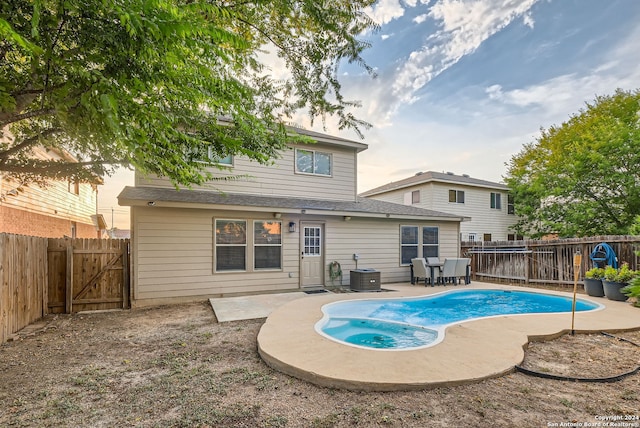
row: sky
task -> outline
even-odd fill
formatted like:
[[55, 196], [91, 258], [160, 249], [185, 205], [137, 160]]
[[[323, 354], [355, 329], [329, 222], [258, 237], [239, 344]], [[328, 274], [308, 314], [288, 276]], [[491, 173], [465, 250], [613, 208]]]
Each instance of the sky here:
[[[613, 94], [618, 87], [629, 91], [640, 87], [640, 0], [380, 0], [366, 13], [380, 25], [379, 31], [360, 35], [372, 45], [362, 56], [377, 72], [375, 79], [356, 66], [346, 64], [338, 71], [345, 98], [360, 101], [362, 107], [352, 111], [356, 116], [372, 124], [361, 141], [353, 131], [339, 131], [333, 120], [327, 121], [326, 128], [312, 126], [306, 117], [295, 118], [296, 122], [310, 129], [363, 142], [370, 146], [358, 156], [358, 192], [363, 191], [425, 171], [451, 172], [500, 183], [506, 174], [508, 161], [527, 144], [536, 141], [541, 129], [563, 123], [599, 96]], [[125, 185], [133, 185], [133, 172], [121, 170], [99, 188], [99, 211], [110, 225], [123, 229], [129, 228], [128, 208], [117, 206], [117, 196]], [[273, 74], [279, 73], [278, 64], [273, 64]]]

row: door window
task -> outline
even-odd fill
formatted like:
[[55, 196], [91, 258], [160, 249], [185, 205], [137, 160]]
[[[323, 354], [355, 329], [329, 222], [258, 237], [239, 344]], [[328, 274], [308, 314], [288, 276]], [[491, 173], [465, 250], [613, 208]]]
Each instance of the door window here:
[[304, 255], [310, 255], [321, 256], [321, 227], [304, 226]]

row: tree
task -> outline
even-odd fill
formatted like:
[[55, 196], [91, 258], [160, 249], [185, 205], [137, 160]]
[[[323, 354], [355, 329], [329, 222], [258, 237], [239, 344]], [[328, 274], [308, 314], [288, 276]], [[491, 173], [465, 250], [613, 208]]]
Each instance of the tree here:
[[561, 125], [543, 129], [536, 142], [525, 145], [522, 150], [511, 158], [505, 180], [513, 192], [516, 214], [521, 217], [515, 229], [520, 233], [534, 238], [550, 233], [556, 233], [561, 236], [574, 237], [628, 233], [640, 211], [640, 90], [626, 91], [618, 89], [612, 96], [597, 96], [594, 101]]
[[[141, 171], [168, 177], [177, 185], [199, 184], [211, 178], [204, 168], [218, 159], [239, 154], [267, 164], [292, 137], [285, 125], [293, 113], [303, 108], [315, 119], [337, 114], [340, 127], [367, 127], [348, 110], [358, 104], [343, 99], [336, 73], [342, 60], [359, 63], [371, 73], [359, 54], [368, 46], [356, 37], [375, 26], [362, 10], [374, 0], [346, 0], [330, 1], [307, 0], [244, 1], [192, 0], [116, 0], [107, 2], [87, 0], [5, 0], [0, 7], [0, 129], [5, 138], [0, 138], [0, 174], [26, 183], [55, 179], [88, 180], [112, 171], [116, 165], [134, 166]], [[270, 76], [264, 60], [264, 48], [273, 49], [287, 66], [290, 77], [281, 81]], [[32, 147], [42, 146], [73, 155], [78, 162], [44, 160], [33, 157]]]

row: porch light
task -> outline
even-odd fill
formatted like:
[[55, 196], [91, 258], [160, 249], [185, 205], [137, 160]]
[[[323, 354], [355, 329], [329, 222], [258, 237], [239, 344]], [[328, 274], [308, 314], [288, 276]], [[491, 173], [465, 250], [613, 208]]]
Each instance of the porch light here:
[[296, 223], [294, 222], [289, 222], [289, 232], [296, 232]]
[[274, 213], [274, 218], [279, 219], [283, 216], [282, 215], [281, 213]]
[[351, 219], [351, 217], [349, 216], [344, 216], [344, 221], [350, 221]]

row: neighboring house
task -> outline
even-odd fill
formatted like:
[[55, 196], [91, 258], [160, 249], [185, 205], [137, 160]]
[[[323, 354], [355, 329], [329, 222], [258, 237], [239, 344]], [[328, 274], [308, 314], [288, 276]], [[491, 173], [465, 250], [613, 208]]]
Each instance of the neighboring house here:
[[[97, 209], [97, 183], [87, 183], [52, 181], [45, 188], [34, 184], [26, 185], [4, 178], [0, 174], [0, 232], [54, 238], [61, 237], [96, 238], [101, 235], [95, 222], [95, 216]], [[34, 155], [43, 159], [61, 159], [68, 156], [59, 152], [36, 147]]]
[[[132, 246], [132, 302], [134, 306], [193, 300], [212, 296], [294, 290], [350, 283], [350, 269], [373, 268], [380, 272], [382, 283], [410, 281], [410, 258], [418, 256], [458, 257], [461, 216], [357, 197], [357, 154], [367, 148], [365, 144], [314, 132], [296, 130], [315, 139], [316, 144], [292, 145], [271, 165], [261, 165], [242, 157], [228, 158], [222, 161], [232, 169], [228, 172], [214, 171], [215, 176], [247, 174], [249, 178], [225, 181], [219, 180], [192, 190], [177, 189], [166, 179], [136, 175], [135, 187], [126, 187], [118, 197], [120, 205], [131, 206]], [[331, 278], [329, 265], [339, 262], [343, 278]]]
[[416, 207], [453, 213], [461, 216], [470, 217], [470, 221], [462, 223], [460, 232], [462, 241], [500, 241], [522, 239], [509, 229], [517, 222], [517, 218], [514, 214], [513, 200], [509, 194], [509, 188], [503, 184], [473, 178], [467, 175], [459, 175], [429, 171], [419, 173], [409, 178], [390, 183], [361, 193], [360, 196], [368, 198]]

